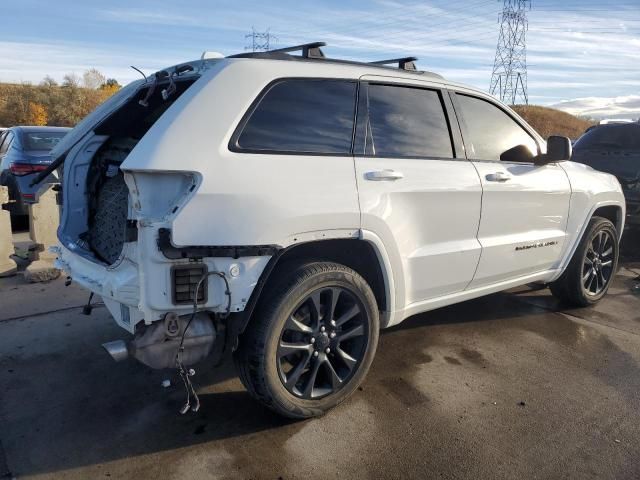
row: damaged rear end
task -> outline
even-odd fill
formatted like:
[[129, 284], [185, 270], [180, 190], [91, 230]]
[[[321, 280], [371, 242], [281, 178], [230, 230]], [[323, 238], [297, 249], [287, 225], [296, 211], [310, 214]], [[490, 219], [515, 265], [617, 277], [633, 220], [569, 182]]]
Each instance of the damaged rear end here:
[[155, 369], [175, 367], [179, 350], [181, 366], [196, 363], [211, 353], [222, 320], [232, 312], [242, 311], [262, 269], [268, 260], [265, 256], [234, 258], [224, 249], [177, 247], [172, 241], [173, 222], [185, 205], [196, 195], [202, 184], [202, 173], [191, 168], [183, 168], [181, 158], [176, 158], [170, 168], [156, 163], [155, 156], [167, 143], [187, 143], [184, 132], [172, 126], [188, 116], [202, 89], [220, 67], [219, 60], [203, 60], [161, 71], [148, 80], [130, 85], [78, 126], [57, 153], [65, 161], [62, 182], [62, 216], [58, 234], [60, 242], [57, 266], [66, 271], [73, 280], [101, 297], [116, 322], [135, 336], [132, 342], [113, 342], [105, 346], [116, 360], [132, 356]]

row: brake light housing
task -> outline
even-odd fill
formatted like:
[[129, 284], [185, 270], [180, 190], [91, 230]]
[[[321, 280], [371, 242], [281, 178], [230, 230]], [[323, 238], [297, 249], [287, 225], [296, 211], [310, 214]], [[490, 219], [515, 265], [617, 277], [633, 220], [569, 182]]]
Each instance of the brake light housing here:
[[48, 167], [48, 165], [14, 162], [10, 164], [10, 169], [11, 173], [17, 176], [22, 176], [43, 171]]

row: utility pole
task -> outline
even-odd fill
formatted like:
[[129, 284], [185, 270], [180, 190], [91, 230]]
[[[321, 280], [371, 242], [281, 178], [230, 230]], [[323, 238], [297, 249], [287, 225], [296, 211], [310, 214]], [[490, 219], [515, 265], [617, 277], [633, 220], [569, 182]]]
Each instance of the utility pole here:
[[512, 104], [521, 103], [528, 104], [527, 80], [526, 45], [526, 33], [528, 29], [527, 9], [531, 10], [531, 0], [503, 0], [503, 8], [500, 18], [500, 29], [490, 86], [490, 93], [506, 103]]
[[245, 47], [245, 50], [250, 50], [254, 52], [261, 51], [267, 51], [271, 49], [271, 43], [277, 43], [277, 37], [270, 33], [270, 29], [268, 29], [264, 32], [260, 32], [256, 31], [254, 27], [252, 27], [252, 32], [245, 35], [245, 39], [247, 39], [248, 43]]

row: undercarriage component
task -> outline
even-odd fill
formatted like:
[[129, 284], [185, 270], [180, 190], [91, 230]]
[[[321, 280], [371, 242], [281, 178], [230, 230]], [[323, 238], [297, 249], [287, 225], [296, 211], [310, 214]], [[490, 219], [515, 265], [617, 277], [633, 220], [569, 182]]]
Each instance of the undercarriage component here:
[[179, 317], [172, 313], [166, 315], [164, 321], [156, 322], [137, 333], [133, 341], [126, 343], [121, 340], [106, 343], [102, 345], [115, 361], [121, 361], [131, 356], [154, 369], [171, 368], [176, 367], [176, 357], [184, 334], [183, 349], [180, 354], [180, 360], [183, 365], [192, 365], [204, 359], [211, 353], [216, 337], [216, 332], [213, 321], [208, 314], [202, 312], [195, 315], [188, 328], [187, 327], [190, 316]]

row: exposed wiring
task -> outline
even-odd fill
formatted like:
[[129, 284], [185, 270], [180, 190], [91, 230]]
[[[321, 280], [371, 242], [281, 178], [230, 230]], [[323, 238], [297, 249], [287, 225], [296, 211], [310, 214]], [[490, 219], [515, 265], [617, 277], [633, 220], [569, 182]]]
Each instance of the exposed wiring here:
[[130, 67], [140, 73], [143, 77], [146, 83], [148, 81], [147, 76], [138, 68], [132, 65]]
[[[186, 400], [184, 406], [180, 409], [180, 413], [184, 415], [190, 410], [194, 412], [198, 411], [200, 407], [200, 401], [191, 381], [191, 377], [195, 375], [195, 369], [185, 369], [182, 359], [182, 354], [184, 350], [184, 341], [188, 330], [198, 311], [198, 295], [205, 279], [212, 275], [218, 276], [224, 281], [226, 289], [225, 294], [227, 297], [227, 305], [226, 312], [219, 317], [224, 320], [230, 315], [231, 309], [231, 294], [228, 280], [223, 272], [215, 271], [204, 273], [199, 280], [194, 291], [193, 311], [183, 331], [178, 349], [175, 356], [176, 367], [185, 387], [186, 393]], [[195, 403], [192, 407], [191, 403], [192, 396]]]
[[154, 76], [153, 81], [150, 86], [144, 98], [138, 101], [139, 105], [143, 106], [145, 108], [149, 106], [149, 100], [153, 94], [156, 88], [157, 84], [159, 80], [159, 76], [160, 72], [157, 72]]
[[176, 73], [175, 72], [170, 74], [169, 75], [169, 86], [161, 91], [161, 95], [164, 101], [165, 100], [166, 101], [176, 90], [177, 89], [173, 77]]

